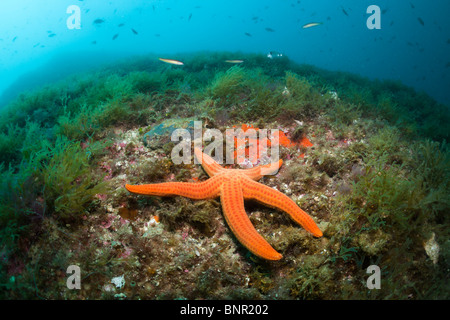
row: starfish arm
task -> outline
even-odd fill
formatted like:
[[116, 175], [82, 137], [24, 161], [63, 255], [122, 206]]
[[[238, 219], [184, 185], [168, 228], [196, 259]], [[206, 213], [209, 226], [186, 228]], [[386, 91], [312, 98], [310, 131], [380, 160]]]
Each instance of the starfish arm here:
[[260, 179], [264, 176], [267, 175], [271, 175], [277, 172], [278, 170], [281, 166], [283, 162], [281, 159], [277, 162], [275, 162], [260, 166], [255, 167], [250, 169], [245, 169], [241, 170], [241, 172], [251, 179], [256, 181]]
[[216, 162], [213, 158], [206, 154], [202, 152], [199, 148], [194, 148], [194, 153], [196, 157], [200, 162], [202, 166], [209, 176], [212, 177], [218, 174], [219, 173], [224, 172], [225, 168], [224, 168]]
[[300, 208], [298, 206], [291, 198], [276, 190], [249, 179], [243, 179], [242, 184], [244, 192], [244, 199], [254, 199], [264, 204], [274, 208], [277, 208], [287, 213], [291, 218], [316, 237], [321, 237], [323, 234], [314, 221], [309, 215]]
[[221, 201], [224, 215], [228, 225], [236, 237], [246, 248], [259, 257], [269, 260], [278, 260], [282, 258], [282, 255], [275, 251], [265, 239], [260, 235], [258, 233], [252, 224], [245, 211], [244, 206], [243, 192], [242, 191], [239, 178], [233, 178], [222, 185], [221, 196]]
[[[281, 159], [279, 161], [264, 165], [255, 167], [250, 169], [240, 169], [240, 171], [250, 178], [254, 180], [259, 180], [262, 176], [269, 175], [276, 173], [281, 166], [283, 162]], [[199, 148], [195, 148], [194, 153], [197, 159], [201, 162], [202, 166], [207, 173], [210, 177], [214, 176], [220, 173], [226, 172], [227, 169], [224, 168], [216, 162], [213, 158], [206, 154], [202, 152]]]
[[213, 177], [203, 182], [197, 183], [174, 182], [140, 185], [132, 185], [126, 184], [125, 187], [128, 191], [137, 194], [159, 196], [172, 196], [177, 195], [193, 199], [210, 199], [219, 196], [220, 186], [222, 182], [220, 177], [215, 178]]

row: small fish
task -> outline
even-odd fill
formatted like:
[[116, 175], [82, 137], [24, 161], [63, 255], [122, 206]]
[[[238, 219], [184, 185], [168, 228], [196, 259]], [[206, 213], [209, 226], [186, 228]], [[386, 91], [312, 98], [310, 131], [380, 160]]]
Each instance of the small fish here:
[[95, 44], [94, 45], [98, 43], [96, 41], [92, 41], [91, 44]]
[[303, 30], [304, 29], [316, 26], [323, 24], [322, 22], [312, 22], [314, 23], [309, 23], [302, 26]]
[[413, 10], [415, 7], [411, 2], [410, 5]]
[[419, 17], [418, 16], [418, 20], [421, 25], [424, 26], [424, 21]]
[[119, 34], [115, 34], [112, 38], [112, 40], [118, 39], [117, 38]]
[[105, 20], [101, 19], [95, 19], [93, 22], [93, 24], [99, 25], [105, 22]]
[[450, 44], [450, 37], [447, 41], [447, 44]]
[[12, 42], [15, 42], [18, 37], [16, 35], [12, 40]]
[[342, 12], [347, 16], [349, 16], [347, 12], [344, 8], [342, 8]]
[[117, 26], [120, 27], [122, 27], [126, 24], [122, 23], [121, 23]]
[[184, 63], [180, 61], [176, 60], [170, 59], [159, 58], [160, 61], [170, 64], [179, 65], [184, 65]]
[[244, 60], [240, 60], [236, 59], [237, 60], [225, 60], [226, 63], [239, 64], [244, 62]]
[[52, 33], [47, 36], [49, 37], [53, 37], [57, 35], [54, 33]]
[[271, 28], [268, 27], [264, 29], [267, 31], [270, 32], [274, 32], [276, 31]]
[[33, 48], [34, 48], [40, 45], [40, 43], [38, 43], [34, 45]]
[[249, 37], [251, 37], [253, 36], [249, 33], [245, 32], [244, 34]]
[[136, 35], [138, 35], [138, 33], [135, 29], [131, 28], [131, 31]]
[[450, 68], [450, 62], [448, 62], [445, 67], [448, 68]]
[[188, 18], [188, 21], [190, 21], [192, 17], [192, 13], [191, 13]]
[[160, 37], [160, 34], [155, 34], [156, 37]]

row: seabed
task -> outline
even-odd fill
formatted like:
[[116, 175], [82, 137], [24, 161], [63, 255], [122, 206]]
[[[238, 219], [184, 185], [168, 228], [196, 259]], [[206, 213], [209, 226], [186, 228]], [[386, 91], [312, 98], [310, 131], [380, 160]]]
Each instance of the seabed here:
[[[202, 299], [449, 299], [450, 230], [448, 213], [450, 205], [449, 108], [397, 82], [369, 80], [353, 74], [322, 70], [312, 66], [294, 64], [287, 56], [269, 60], [265, 55], [222, 52], [202, 52], [176, 55], [185, 65], [167, 65], [153, 55], [138, 57], [70, 78], [32, 92], [24, 93], [2, 110], [0, 117], [0, 299]], [[196, 182], [207, 180], [207, 175], [197, 163], [174, 165], [169, 156], [175, 143], [170, 140], [171, 128], [188, 126], [192, 120], [201, 121], [204, 130], [213, 128], [223, 132], [229, 128], [279, 129], [283, 134], [280, 146], [281, 169], [277, 175], [264, 177], [261, 182], [286, 194], [313, 218], [324, 233], [323, 238], [315, 238], [281, 212], [249, 201], [244, 206], [256, 229], [284, 258], [271, 262], [254, 256], [237, 241], [225, 222], [218, 199], [196, 201], [180, 197], [147, 197], [130, 194], [123, 185], [173, 181]], [[380, 268], [381, 289], [369, 289], [367, 268], [374, 265]], [[68, 289], [68, 267], [72, 265], [79, 266], [81, 289]], [[224, 60], [244, 60], [236, 66]]]

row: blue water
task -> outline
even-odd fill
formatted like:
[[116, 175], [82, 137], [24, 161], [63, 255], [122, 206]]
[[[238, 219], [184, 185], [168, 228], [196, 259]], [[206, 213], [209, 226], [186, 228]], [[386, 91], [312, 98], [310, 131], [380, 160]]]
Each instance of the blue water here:
[[[178, 0], [156, 1], [132, 0], [2, 0], [0, 6], [0, 96], [0, 107], [22, 90], [56, 80], [70, 73], [92, 67], [118, 58], [149, 53], [163, 53], [175, 59], [177, 53], [203, 50], [235, 51], [265, 53], [272, 51], [279, 51], [298, 63], [305, 63], [332, 70], [348, 71], [372, 78], [399, 80], [403, 83], [425, 92], [441, 102], [450, 105], [450, 2], [446, 0], [407, 0], [403, 1], [369, 0], [326, 1], [322, 0], [226, 0]], [[369, 5], [377, 5], [381, 10], [380, 29], [369, 30], [366, 23], [370, 15], [366, 12]], [[68, 29], [67, 22], [70, 16], [66, 11], [71, 4], [80, 7], [81, 29]], [[322, 22], [319, 26], [303, 29], [303, 25], [312, 22]], [[97, 19], [103, 19], [103, 23], [92, 23]]]

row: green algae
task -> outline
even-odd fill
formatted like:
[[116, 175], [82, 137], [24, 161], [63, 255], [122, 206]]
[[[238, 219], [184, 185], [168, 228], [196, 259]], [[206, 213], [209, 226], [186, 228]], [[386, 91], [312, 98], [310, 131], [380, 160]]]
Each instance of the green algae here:
[[48, 164], [43, 165], [41, 169], [37, 172], [37, 176], [44, 186], [46, 205], [50, 211], [64, 218], [71, 218], [75, 215], [83, 214], [88, 204], [92, 203], [95, 195], [107, 192], [106, 182], [100, 182], [100, 177], [96, 177], [90, 170], [90, 159], [94, 150], [83, 150], [80, 144], [67, 141], [63, 139], [57, 139], [54, 148], [50, 150], [51, 158]]
[[246, 78], [246, 73], [243, 68], [237, 66], [233, 66], [225, 72], [219, 73], [215, 77], [207, 91], [215, 99], [223, 100], [235, 98], [235, 95], [239, 93], [242, 89], [244, 82]]

